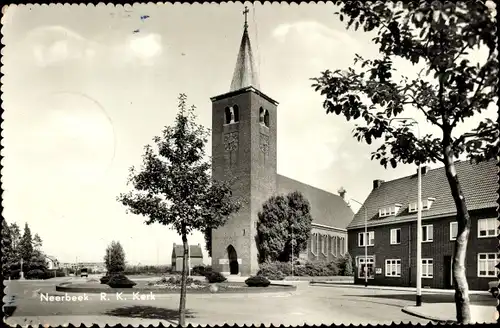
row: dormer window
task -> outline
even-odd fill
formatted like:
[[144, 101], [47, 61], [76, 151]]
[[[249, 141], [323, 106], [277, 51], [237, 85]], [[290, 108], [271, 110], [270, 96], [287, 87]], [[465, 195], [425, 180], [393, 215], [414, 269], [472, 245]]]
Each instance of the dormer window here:
[[260, 107], [259, 112], [259, 123], [267, 127], [269, 127], [269, 113], [267, 109], [262, 109], [264, 108]]
[[239, 122], [239, 109], [237, 105], [233, 105], [235, 106], [226, 107], [225, 110], [225, 117], [224, 124], [231, 124]]
[[395, 205], [379, 209], [379, 217], [382, 217], [395, 216], [398, 212], [401, 207], [401, 204], [395, 204]]
[[[430, 197], [422, 201], [422, 210], [429, 210], [436, 198]], [[418, 206], [417, 202], [414, 202], [409, 204], [409, 213], [414, 213], [418, 211]]]

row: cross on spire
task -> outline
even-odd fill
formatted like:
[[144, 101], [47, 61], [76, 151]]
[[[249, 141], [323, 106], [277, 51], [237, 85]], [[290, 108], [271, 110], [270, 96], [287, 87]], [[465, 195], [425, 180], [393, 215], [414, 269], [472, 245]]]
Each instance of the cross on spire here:
[[245, 29], [248, 27], [247, 20], [247, 15], [249, 12], [248, 8], [246, 5], [244, 10], [243, 13], [245, 17], [245, 21], [244, 25]]

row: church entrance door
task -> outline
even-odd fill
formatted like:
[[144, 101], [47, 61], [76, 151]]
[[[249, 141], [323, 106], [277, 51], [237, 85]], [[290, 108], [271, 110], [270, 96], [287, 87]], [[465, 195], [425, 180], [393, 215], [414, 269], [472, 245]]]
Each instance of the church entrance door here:
[[237, 254], [235, 248], [231, 245], [229, 245], [227, 249], [229, 262], [230, 272], [230, 274], [238, 274], [239, 272], [239, 268]]

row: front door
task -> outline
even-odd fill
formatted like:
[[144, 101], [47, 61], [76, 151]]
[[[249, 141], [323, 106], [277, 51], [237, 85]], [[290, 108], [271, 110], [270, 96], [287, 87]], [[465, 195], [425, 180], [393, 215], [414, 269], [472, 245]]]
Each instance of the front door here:
[[444, 284], [445, 288], [452, 288], [453, 286], [453, 276], [452, 271], [453, 273], [452, 264], [453, 260], [451, 256], [444, 256], [444, 280], [445, 278]]
[[230, 272], [230, 274], [238, 274], [239, 272], [239, 267], [237, 255], [235, 248], [231, 245], [229, 245], [227, 249], [229, 262]]

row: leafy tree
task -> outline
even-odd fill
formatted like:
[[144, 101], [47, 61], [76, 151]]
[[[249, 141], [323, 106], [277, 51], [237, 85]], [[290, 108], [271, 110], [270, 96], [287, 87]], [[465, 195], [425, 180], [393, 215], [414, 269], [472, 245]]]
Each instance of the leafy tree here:
[[[382, 141], [381, 146], [371, 156], [383, 165], [396, 167], [398, 163], [422, 163], [439, 161], [444, 164], [446, 175], [457, 210], [458, 235], [456, 240], [453, 267], [457, 321], [461, 323], [469, 323], [471, 319], [469, 306], [468, 285], [465, 273], [465, 257], [471, 224], [465, 198], [454, 165], [454, 159], [464, 152], [470, 160], [480, 161], [494, 158], [498, 153], [498, 123], [486, 118], [474, 129], [458, 136], [456, 129], [459, 124], [487, 109], [489, 105], [497, 101], [498, 85], [498, 61], [496, 48], [494, 5], [492, 1], [429, 2], [423, 1], [401, 2], [397, 3], [353, 1], [346, 2], [334, 1], [340, 8], [339, 17], [341, 21], [347, 16], [347, 29], [353, 26], [356, 30], [362, 26], [365, 32], [375, 31], [379, 32], [372, 42], [378, 45], [381, 58], [372, 60], [356, 55], [355, 64], [361, 64], [360, 71], [349, 68], [347, 72], [327, 70], [314, 80], [313, 88], [326, 97], [323, 105], [327, 113], [333, 113], [362, 122], [353, 131], [356, 138], [369, 144], [378, 139]], [[396, 126], [390, 124], [392, 118], [412, 116], [411, 112], [420, 113], [433, 125], [441, 130], [442, 136], [430, 135], [416, 136], [407, 124]], [[398, 82], [394, 76], [393, 63], [395, 59], [408, 61], [413, 64], [424, 64], [427, 69], [412, 80], [405, 76]], [[469, 55], [471, 51], [477, 51], [481, 45], [485, 51], [483, 62], [475, 63]]]
[[306, 249], [311, 229], [312, 218], [310, 214], [310, 205], [307, 199], [299, 192], [295, 191], [285, 195], [279, 195], [270, 197], [263, 205], [262, 209], [258, 214], [259, 221], [257, 227], [257, 246], [259, 253], [259, 262], [274, 261], [279, 261], [286, 262], [291, 260], [292, 250], [292, 242], [295, 258], [302, 251]]
[[33, 253], [33, 245], [31, 231], [27, 223], [25, 223], [25, 225], [24, 232], [19, 245], [20, 249], [20, 255], [24, 262], [24, 263], [28, 264], [31, 260]]
[[341, 267], [342, 275], [347, 276], [351, 276], [354, 274], [353, 267], [353, 260], [350, 254], [349, 253], [345, 253], [342, 259], [342, 265]]
[[225, 224], [229, 216], [240, 209], [240, 201], [233, 199], [229, 182], [212, 181], [210, 174], [211, 166], [209, 162], [204, 159], [205, 153], [205, 145], [210, 132], [195, 122], [194, 106], [189, 109], [186, 106], [186, 96], [182, 93], [179, 98], [179, 111], [176, 117], [174, 125], [165, 127], [162, 136], [153, 139], [157, 147], [157, 152], [148, 144], [145, 148], [145, 152], [143, 156], [143, 164], [139, 172], [131, 167], [129, 183], [133, 184], [135, 190], [126, 194], [121, 194], [117, 199], [134, 214], [142, 215], [148, 218], [145, 223], [149, 225], [156, 222], [173, 227], [182, 238], [184, 251], [183, 258], [181, 293], [179, 311], [179, 324], [183, 326], [185, 321], [186, 285], [189, 247], [187, 237], [192, 230], [206, 231], [208, 229], [214, 229]]
[[205, 249], [207, 250], [209, 258], [210, 257], [212, 257], [212, 229], [208, 228], [209, 229], [205, 229], [204, 234], [205, 245]]
[[17, 262], [19, 259], [19, 252], [21, 237], [21, 232], [19, 227], [16, 223], [12, 223], [9, 227], [12, 244], [12, 259], [16, 259]]
[[107, 247], [106, 252], [104, 259], [105, 264], [107, 271], [109, 275], [122, 272], [124, 271], [126, 266], [125, 259], [125, 254], [120, 242], [111, 241], [113, 242]]

